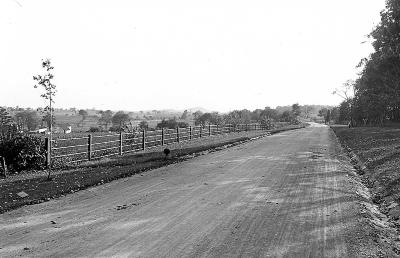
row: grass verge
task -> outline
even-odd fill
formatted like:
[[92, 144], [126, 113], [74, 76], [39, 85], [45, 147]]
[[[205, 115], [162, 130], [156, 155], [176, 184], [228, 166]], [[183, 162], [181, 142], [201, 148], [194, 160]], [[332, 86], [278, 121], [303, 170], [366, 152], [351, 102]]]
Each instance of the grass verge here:
[[[26, 205], [40, 203], [46, 201], [93, 186], [103, 184], [117, 179], [126, 177], [152, 169], [158, 168], [166, 165], [186, 160], [192, 157], [223, 149], [240, 144], [258, 137], [264, 136], [268, 133], [276, 133], [284, 131], [302, 128], [304, 125], [299, 126], [292, 126], [278, 129], [267, 132], [248, 132], [233, 134], [223, 135], [205, 138], [200, 141], [182, 143], [168, 146], [171, 150], [170, 157], [166, 159], [160, 148], [114, 158], [82, 163], [78, 167], [61, 170], [53, 171], [51, 181], [46, 180], [47, 171], [39, 171], [36, 173], [26, 173], [0, 180], [0, 214], [13, 209]], [[17, 194], [21, 192], [27, 193], [27, 197], [21, 197]]]

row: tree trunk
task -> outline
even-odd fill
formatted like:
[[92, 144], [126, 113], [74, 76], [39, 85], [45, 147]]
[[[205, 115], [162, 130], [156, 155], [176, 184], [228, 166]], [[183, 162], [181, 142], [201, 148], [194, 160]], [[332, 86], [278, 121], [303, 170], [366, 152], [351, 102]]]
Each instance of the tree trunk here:
[[3, 172], [3, 176], [6, 177], [7, 177], [7, 167], [6, 162], [4, 157], [0, 156], [1, 168], [2, 166]]

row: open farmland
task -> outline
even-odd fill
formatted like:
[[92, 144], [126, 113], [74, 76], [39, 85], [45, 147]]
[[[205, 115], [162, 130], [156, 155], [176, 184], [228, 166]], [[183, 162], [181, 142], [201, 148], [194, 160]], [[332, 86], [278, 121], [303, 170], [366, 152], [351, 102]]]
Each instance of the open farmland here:
[[99, 127], [98, 123], [99, 117], [95, 116], [88, 116], [82, 123], [82, 117], [78, 115], [67, 115], [59, 114], [55, 113], [56, 125], [67, 124], [71, 125], [73, 133], [74, 132], [84, 132], [88, 131], [91, 127]]
[[[240, 124], [235, 126], [229, 125], [217, 126], [219, 125], [197, 126], [183, 128], [156, 130], [149, 130], [143, 131], [114, 133], [110, 132], [93, 133], [89, 134], [74, 133], [66, 135], [60, 134], [55, 136], [52, 143], [51, 151], [51, 155], [49, 163], [54, 167], [59, 167], [72, 162], [88, 161], [105, 157], [141, 151], [151, 149], [160, 146], [166, 146], [171, 144], [203, 139], [208, 137], [248, 131], [260, 131], [267, 130], [266, 125], [254, 124]], [[275, 123], [275, 130], [297, 128], [299, 125], [288, 125], [288, 123]]]
[[[86, 132], [92, 127], [99, 127], [99, 116], [94, 114], [87, 116], [82, 122], [82, 116], [69, 112], [55, 112], [56, 125], [62, 125], [69, 124], [72, 128], [72, 132], [83, 133], [81, 132]], [[147, 121], [149, 128], [156, 128], [157, 124], [162, 121], [159, 119], [143, 119], [139, 120], [132, 120], [132, 126], [138, 126], [141, 121]], [[191, 125], [193, 123], [190, 121]]]

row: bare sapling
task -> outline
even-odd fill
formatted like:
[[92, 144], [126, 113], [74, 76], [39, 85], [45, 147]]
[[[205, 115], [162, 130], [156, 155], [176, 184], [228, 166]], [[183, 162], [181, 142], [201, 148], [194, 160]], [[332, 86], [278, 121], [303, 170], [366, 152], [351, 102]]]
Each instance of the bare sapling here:
[[[53, 82], [54, 75], [50, 72], [55, 68], [51, 64], [50, 59], [42, 60], [42, 67], [44, 70], [43, 74], [40, 74], [36, 76], [33, 76], [34, 81], [37, 81], [33, 88], [40, 88], [44, 89], [44, 93], [40, 95], [44, 100], [48, 101], [48, 105], [44, 108], [44, 112], [46, 112], [49, 118], [47, 122], [48, 122], [49, 134], [49, 142], [50, 146], [49, 151], [51, 152], [52, 141], [53, 121], [54, 123], [53, 115], [54, 107], [52, 106], [55, 102], [54, 101], [55, 94], [57, 91], [56, 86]], [[51, 160], [48, 160], [47, 165], [48, 175], [47, 180], [51, 180]], [[52, 155], [47, 155], [50, 157]]]

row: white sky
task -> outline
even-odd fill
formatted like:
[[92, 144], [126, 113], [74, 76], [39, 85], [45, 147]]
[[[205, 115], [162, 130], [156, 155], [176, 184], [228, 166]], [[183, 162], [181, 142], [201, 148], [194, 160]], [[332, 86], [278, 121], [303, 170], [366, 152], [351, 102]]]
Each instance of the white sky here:
[[270, 0], [203, 0], [199, 1], [153, 0], [138, 1], [128, 0], [0, 0], [0, 106], [43, 107], [39, 89], [34, 89], [32, 76], [40, 72], [41, 59], [50, 57], [55, 67], [54, 72], [57, 86], [56, 107], [68, 107], [125, 110], [181, 109], [201, 106], [210, 110], [225, 111], [244, 108], [253, 109], [268, 106], [299, 104], [339, 104], [340, 98], [331, 94], [334, 88], [356, 77], [356, 66], [360, 59], [367, 56], [372, 50], [370, 44], [361, 44], [372, 29], [379, 21], [379, 12], [384, 8], [385, 0], [288, 0], [284, 1]]

